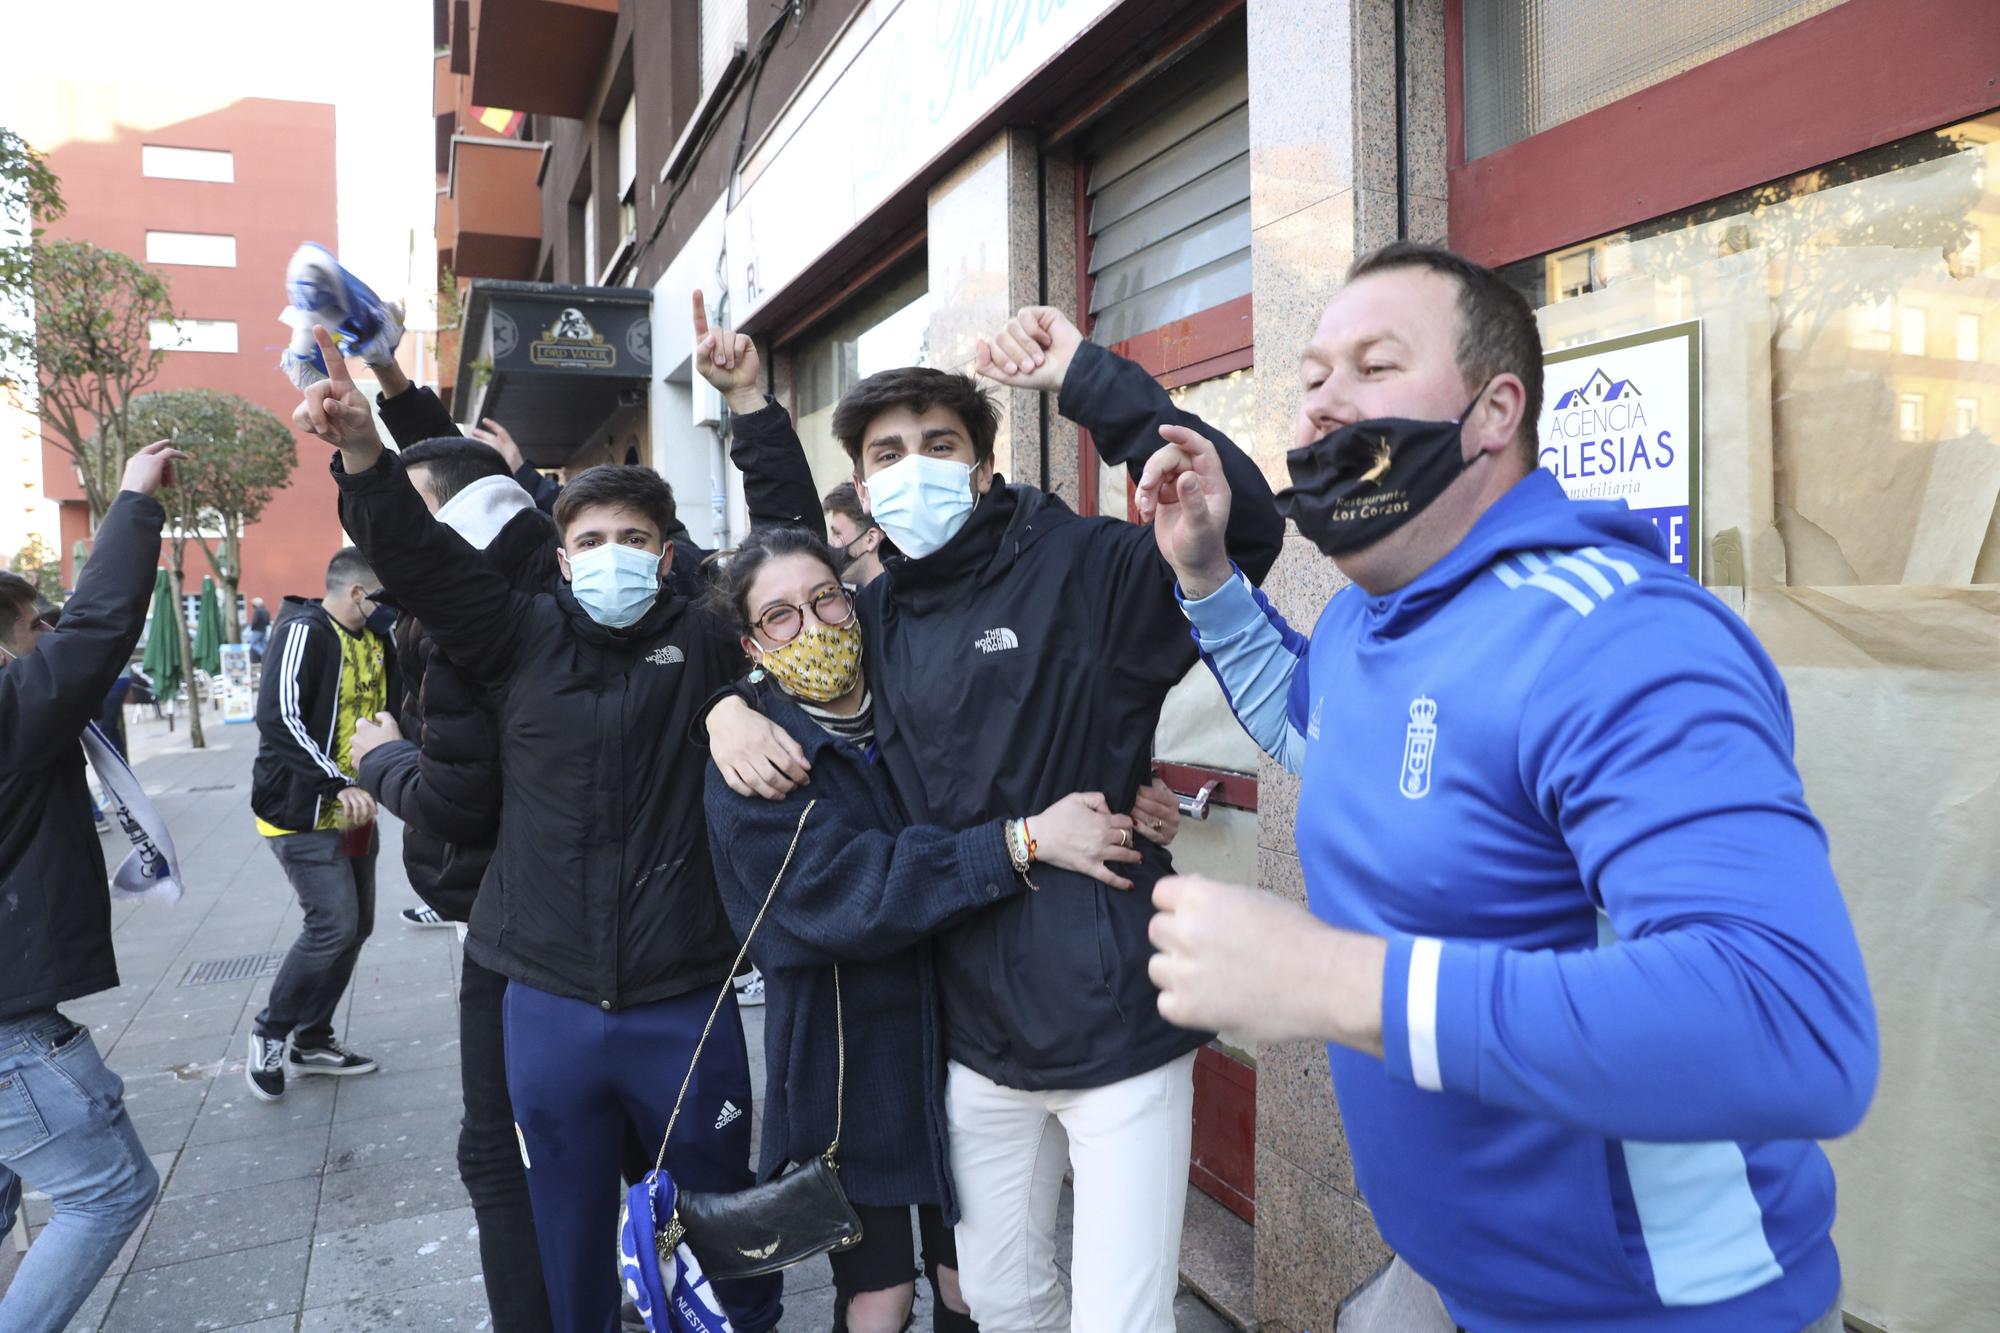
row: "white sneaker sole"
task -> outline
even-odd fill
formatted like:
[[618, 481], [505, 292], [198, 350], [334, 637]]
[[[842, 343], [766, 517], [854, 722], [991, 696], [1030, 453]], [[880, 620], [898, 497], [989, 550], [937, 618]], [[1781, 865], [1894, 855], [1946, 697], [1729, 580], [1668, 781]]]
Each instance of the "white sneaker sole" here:
[[416, 928], [453, 928], [456, 923], [442, 918], [433, 921], [413, 920], [407, 917], [403, 917], [404, 924]]
[[286, 1069], [288, 1076], [319, 1076], [342, 1077], [364, 1075], [379, 1071], [379, 1064], [372, 1062], [366, 1065], [347, 1068], [334, 1068], [287, 1064]]

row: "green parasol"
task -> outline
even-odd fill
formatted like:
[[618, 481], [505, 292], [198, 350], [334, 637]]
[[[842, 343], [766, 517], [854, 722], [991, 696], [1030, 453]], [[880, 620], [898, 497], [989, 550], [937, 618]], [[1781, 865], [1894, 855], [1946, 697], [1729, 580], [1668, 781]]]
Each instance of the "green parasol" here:
[[175, 617], [180, 613], [172, 593], [170, 575], [165, 568], [157, 570], [151, 616], [142, 665], [151, 682], [154, 696], [164, 704], [172, 700], [178, 693], [184, 674], [181, 658], [179, 630]]
[[214, 678], [221, 673], [220, 647], [223, 639], [218, 593], [213, 578], [205, 575], [198, 601], [196, 630], [192, 642], [193, 666]]

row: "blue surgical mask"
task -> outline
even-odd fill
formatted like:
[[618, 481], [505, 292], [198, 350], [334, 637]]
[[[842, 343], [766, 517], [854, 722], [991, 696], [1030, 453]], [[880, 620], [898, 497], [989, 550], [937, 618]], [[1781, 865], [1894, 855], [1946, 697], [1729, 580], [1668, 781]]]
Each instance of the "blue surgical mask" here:
[[569, 556], [572, 594], [593, 620], [610, 628], [625, 628], [639, 621], [655, 603], [660, 591], [658, 572], [660, 555], [614, 542]]
[[922, 558], [941, 548], [962, 528], [975, 504], [971, 487], [972, 468], [964, 463], [923, 455], [910, 455], [869, 478], [870, 515], [902, 553], [912, 558]]

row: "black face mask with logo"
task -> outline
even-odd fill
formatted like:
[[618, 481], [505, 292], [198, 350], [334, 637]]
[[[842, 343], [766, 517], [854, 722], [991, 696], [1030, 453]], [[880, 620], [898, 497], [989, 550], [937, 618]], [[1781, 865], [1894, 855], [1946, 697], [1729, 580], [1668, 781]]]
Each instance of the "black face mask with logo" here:
[[1390, 535], [1434, 502], [1469, 464], [1462, 454], [1461, 424], [1486, 390], [1484, 385], [1457, 420], [1443, 421], [1384, 418], [1354, 422], [1286, 455], [1292, 485], [1277, 493], [1278, 509], [1327, 556], [1335, 557], [1362, 549]]

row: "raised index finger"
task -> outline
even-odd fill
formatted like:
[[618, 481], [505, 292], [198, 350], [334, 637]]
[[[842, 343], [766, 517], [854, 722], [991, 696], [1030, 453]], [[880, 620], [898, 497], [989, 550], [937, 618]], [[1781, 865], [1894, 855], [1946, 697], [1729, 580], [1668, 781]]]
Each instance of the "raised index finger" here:
[[314, 335], [326, 366], [329, 381], [335, 386], [337, 393], [353, 389], [353, 381], [331, 333], [323, 326], [315, 326]]
[[697, 286], [692, 292], [692, 301], [694, 332], [697, 341], [708, 333], [709, 327], [706, 311], [704, 293]]

